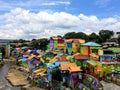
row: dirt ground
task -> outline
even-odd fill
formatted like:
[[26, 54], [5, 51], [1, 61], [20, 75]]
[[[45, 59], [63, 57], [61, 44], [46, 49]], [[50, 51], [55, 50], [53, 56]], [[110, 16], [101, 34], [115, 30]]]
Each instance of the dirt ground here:
[[7, 80], [14, 86], [20, 86], [23, 88], [21, 89], [30, 90], [45, 90], [38, 87], [32, 87], [27, 80], [27, 74], [24, 72], [20, 71], [18, 66], [17, 65], [13, 65], [10, 69], [6, 77]]

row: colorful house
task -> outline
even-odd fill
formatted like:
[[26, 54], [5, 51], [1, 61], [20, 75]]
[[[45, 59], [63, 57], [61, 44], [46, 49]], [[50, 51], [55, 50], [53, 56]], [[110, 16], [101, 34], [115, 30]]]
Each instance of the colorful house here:
[[48, 64], [47, 67], [48, 81], [50, 81], [51, 83], [52, 79], [52, 73], [50, 72], [54, 71], [52, 70], [56, 68], [60, 65], [60, 61], [58, 60], [57, 60], [51, 64]]
[[86, 43], [85, 42], [85, 40], [81, 39], [68, 39], [66, 40], [67, 46], [68, 55], [69, 54], [73, 54], [74, 52], [74, 54], [78, 52], [81, 52], [79, 51], [80, 49], [80, 44]]
[[54, 47], [54, 41], [52, 37], [50, 39], [50, 49], [52, 50]]
[[79, 39], [73, 39], [72, 45], [72, 49], [73, 53], [75, 53], [79, 52], [80, 44]]
[[94, 53], [98, 54], [98, 49], [102, 46], [100, 44], [93, 42], [86, 42], [88, 43], [81, 44], [80, 49], [80, 53], [84, 55], [88, 55], [92, 53]]
[[63, 39], [59, 37], [54, 37], [56, 36], [50, 38], [50, 49], [53, 50], [60, 49], [58, 50], [63, 50], [64, 52], [64, 46], [65, 48], [64, 43], [64, 39]]
[[76, 66], [78, 65], [75, 63], [63, 63], [61, 64], [60, 64], [59, 68], [61, 71], [62, 76], [63, 78], [63, 82], [64, 82], [68, 83], [74, 87], [75, 83], [76, 83], [80, 80], [79, 79], [78, 75], [80, 71], [82, 71], [80, 66]]
[[64, 45], [64, 39], [60, 38], [58, 38], [58, 48], [59, 50], [63, 49], [63, 51], [65, 46]]
[[66, 40], [67, 47], [66, 45], [67, 49], [67, 52], [68, 54], [72, 54], [72, 39], [70, 39]]
[[38, 75], [42, 76], [46, 74], [45, 73], [47, 70], [45, 68], [41, 68], [39, 69], [38, 69], [34, 71], [33, 70], [33, 75]]
[[56, 59], [60, 60], [60, 62], [66, 62], [67, 61], [66, 58], [67, 56], [64, 54], [58, 54], [60, 55], [56, 56]]
[[98, 78], [100, 77], [100, 73], [102, 72], [102, 65], [99, 61], [99, 56], [94, 54], [90, 54], [90, 60], [87, 61], [87, 68], [89, 68], [88, 72], [89, 70], [88, 74], [90, 74], [95, 77]]
[[102, 64], [103, 69], [102, 72], [103, 70], [102, 74], [104, 75], [108, 74], [106, 75], [115, 74], [113, 75], [118, 74], [119, 74], [120, 70], [120, 62], [117, 62], [119, 61], [115, 59], [115, 56], [113, 52], [112, 51], [112, 50], [105, 49], [101, 49], [100, 51], [99, 49], [100, 61], [101, 65]]
[[83, 66], [87, 63], [85, 62], [90, 58], [86, 55], [82, 55], [79, 53], [75, 53], [77, 54], [72, 55], [73, 61], [74, 62], [79, 66]]

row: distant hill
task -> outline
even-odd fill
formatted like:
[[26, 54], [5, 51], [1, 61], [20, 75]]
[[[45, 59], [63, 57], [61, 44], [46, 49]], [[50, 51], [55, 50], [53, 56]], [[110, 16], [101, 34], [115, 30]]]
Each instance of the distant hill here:
[[0, 43], [8, 43], [13, 41], [15, 40], [5, 39], [0, 39]]
[[4, 46], [8, 43], [13, 42], [15, 40], [5, 39], [0, 39], [0, 45]]

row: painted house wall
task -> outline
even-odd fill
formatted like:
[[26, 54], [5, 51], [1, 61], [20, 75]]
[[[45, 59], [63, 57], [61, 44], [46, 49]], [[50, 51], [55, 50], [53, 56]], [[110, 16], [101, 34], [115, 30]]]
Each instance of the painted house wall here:
[[55, 49], [53, 50], [58, 49], [64, 49], [64, 39], [56, 37], [51, 37], [50, 40], [50, 49]]
[[83, 55], [89, 55], [89, 47], [87, 46], [80, 46], [80, 53]]
[[73, 83], [77, 83], [79, 80], [78, 73], [74, 72], [73, 71], [70, 75], [70, 81]]
[[64, 47], [64, 39], [60, 38], [58, 38], [58, 49], [64, 49], [65, 45]]
[[58, 46], [58, 41], [56, 40], [54, 40], [54, 48], [55, 50]]
[[50, 49], [53, 49], [54, 47], [54, 42], [52, 38], [50, 40]]
[[78, 43], [72, 43], [72, 49], [73, 53], [77, 53], [80, 47], [80, 44]]
[[69, 54], [72, 54], [72, 42], [68, 42], [70, 43], [67, 43], [67, 49]]
[[98, 50], [98, 55], [103, 55], [103, 50]]
[[113, 56], [107, 55], [103, 55], [101, 56], [100, 57], [100, 61], [103, 62], [113, 62], [114, 60], [113, 61]]

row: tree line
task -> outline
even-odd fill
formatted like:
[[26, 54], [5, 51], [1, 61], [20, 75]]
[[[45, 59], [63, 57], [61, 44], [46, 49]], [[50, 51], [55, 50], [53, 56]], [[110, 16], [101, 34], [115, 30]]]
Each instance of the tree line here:
[[88, 35], [82, 32], [76, 32], [78, 33], [74, 32], [69, 32], [64, 35], [63, 38], [68, 39], [72, 38], [83, 39], [87, 41], [92, 41], [97, 43], [101, 43], [100, 44], [106, 41], [106, 40], [111, 38], [112, 35], [113, 37], [114, 32], [109, 30], [100, 30], [98, 34], [94, 33], [94, 32]]
[[[62, 36], [59, 35], [57, 36], [63, 38], [68, 39], [83, 39], [87, 42], [91, 41], [94, 42], [101, 44], [106, 41], [106, 40], [111, 38], [114, 34], [114, 32], [110, 30], [100, 30], [98, 34], [94, 33], [94, 32], [88, 35], [86, 33], [80, 32], [69, 32], [65, 34]], [[40, 38], [42, 39], [32, 39], [32, 40], [29, 46], [32, 48], [36, 48], [44, 50], [48, 49], [47, 48], [48, 43], [49, 45], [49, 39], [45, 38]], [[119, 46], [120, 44], [120, 35], [118, 38]], [[24, 42], [25, 41], [20, 39], [20, 42]]]

